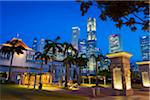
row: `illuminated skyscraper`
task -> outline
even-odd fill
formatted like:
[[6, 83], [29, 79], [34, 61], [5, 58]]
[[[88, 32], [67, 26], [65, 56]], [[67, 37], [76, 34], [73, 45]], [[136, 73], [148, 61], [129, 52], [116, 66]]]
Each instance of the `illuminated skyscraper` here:
[[79, 52], [79, 55], [84, 54], [86, 54], [87, 50], [87, 42], [84, 38], [83, 40], [79, 40], [79, 44], [78, 48]]
[[87, 27], [87, 34], [88, 32], [87, 41], [87, 56], [89, 59], [88, 63], [87, 66], [88, 64], [89, 74], [95, 74], [96, 62], [94, 57], [90, 55], [96, 55], [96, 19], [94, 18], [88, 18]]
[[141, 50], [142, 56], [142, 60], [145, 61], [149, 61], [150, 59], [150, 35], [146, 35], [148, 36], [142, 36], [140, 39]]
[[72, 44], [74, 47], [75, 48], [78, 50], [78, 43], [79, 39], [80, 29], [79, 27], [72, 27]]
[[116, 34], [113, 34], [109, 36], [109, 53], [113, 53], [120, 52], [122, 49], [121, 44], [121, 40], [120, 35]]
[[34, 38], [33, 42], [32, 47], [33, 50], [37, 51], [38, 48], [37, 43], [37, 41], [38, 43], [37, 38]]
[[88, 45], [87, 52], [90, 58], [90, 54], [91, 55], [96, 53], [96, 19], [94, 18], [88, 18], [87, 29], [88, 37], [87, 41]]
[[39, 48], [39, 52], [43, 52], [44, 50], [45, 43], [45, 39], [42, 38], [40, 41]]

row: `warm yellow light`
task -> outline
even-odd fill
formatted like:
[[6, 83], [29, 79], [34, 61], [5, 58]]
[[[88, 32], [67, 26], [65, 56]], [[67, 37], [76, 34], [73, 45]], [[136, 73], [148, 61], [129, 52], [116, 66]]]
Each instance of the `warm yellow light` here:
[[141, 62], [137, 62], [135, 63], [139, 65], [150, 64], [150, 61], [143, 61]]
[[109, 58], [120, 57], [125, 56], [129, 58], [133, 55], [126, 52], [119, 52], [117, 53], [107, 54], [106, 56]]
[[121, 68], [114, 68], [113, 71], [113, 78], [114, 88], [120, 90], [122, 90], [123, 89], [122, 82], [121, 72]]
[[88, 87], [97, 86], [95, 84], [81, 84], [82, 87]]
[[18, 54], [20, 55], [16, 54], [15, 53], [15, 57], [18, 58], [22, 58], [26, 55], [24, 54]]
[[142, 72], [142, 78], [143, 86], [146, 87], [150, 87], [150, 81], [149, 77], [148, 72]]
[[131, 89], [131, 78], [129, 73], [128, 72], [126, 79], [126, 88], [127, 90]]

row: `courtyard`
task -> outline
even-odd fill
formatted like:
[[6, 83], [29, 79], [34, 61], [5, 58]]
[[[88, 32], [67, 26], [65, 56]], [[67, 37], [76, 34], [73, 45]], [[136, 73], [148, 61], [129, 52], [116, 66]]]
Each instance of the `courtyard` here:
[[112, 95], [113, 91], [111, 88], [107, 87], [101, 87], [101, 91], [100, 96], [96, 97], [94, 97], [89, 93], [93, 92], [90, 90], [93, 88], [89, 87], [82, 87], [78, 90], [75, 90], [77, 91], [63, 89], [56, 87], [49, 86], [48, 88], [43, 88], [43, 90], [34, 89], [30, 87], [19, 85], [11, 85], [1, 84], [0, 87], [1, 87], [1, 91], [0, 94], [1, 100], [43, 100], [41, 99], [46, 100], [111, 100], [109, 99], [114, 100], [149, 100], [149, 91], [147, 90], [143, 90], [136, 85], [133, 87], [137, 88], [132, 90], [134, 90], [134, 95], [130, 96], [114, 96]]

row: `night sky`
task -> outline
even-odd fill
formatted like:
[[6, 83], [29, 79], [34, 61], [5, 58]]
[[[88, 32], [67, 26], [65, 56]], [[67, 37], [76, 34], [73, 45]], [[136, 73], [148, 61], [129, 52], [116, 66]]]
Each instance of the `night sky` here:
[[108, 38], [109, 34], [115, 33], [119, 33], [121, 35], [123, 50], [133, 54], [132, 61], [142, 60], [141, 59], [140, 46], [139, 41], [139, 37], [142, 35], [148, 34], [148, 32], [141, 31], [140, 28], [135, 32], [130, 31], [130, 29], [126, 27], [122, 27], [120, 30], [115, 27], [113, 22], [110, 19], [106, 22], [101, 21], [98, 17], [99, 15], [99, 11], [96, 7], [92, 7], [85, 16], [81, 16], [80, 5], [79, 3], [71, 1], [69, 2], [60, 1], [54, 2], [43, 2], [37, 1], [39, 2], [0, 2], [0, 11], [0, 23], [1, 21], [0, 28], [0, 44], [1, 44], [14, 37], [16, 37], [16, 33], [19, 33], [19, 38], [21, 38], [30, 48], [32, 45], [33, 40], [36, 36], [39, 41], [42, 38], [49, 39], [53, 39], [58, 36], [62, 37], [61, 38], [61, 42], [65, 41], [69, 42], [71, 41], [72, 31], [72, 27], [75, 26], [79, 26], [80, 28], [80, 39], [87, 38], [86, 26], [88, 17], [95, 17], [97, 21], [97, 47], [99, 47], [104, 54], [108, 53]]

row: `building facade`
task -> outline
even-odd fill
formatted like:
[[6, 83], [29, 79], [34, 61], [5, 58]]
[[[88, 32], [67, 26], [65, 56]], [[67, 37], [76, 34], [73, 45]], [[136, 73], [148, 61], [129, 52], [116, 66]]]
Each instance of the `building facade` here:
[[145, 61], [149, 61], [150, 59], [150, 35], [146, 35], [148, 36], [144, 36], [140, 37], [141, 53], [142, 55], [142, 60]]
[[37, 51], [42, 52], [44, 51], [45, 42], [45, 39], [42, 38], [40, 41], [39, 46], [39, 50]]
[[75, 48], [78, 50], [78, 45], [80, 32], [80, 28], [78, 27], [72, 27], [72, 44], [74, 47]]
[[38, 50], [38, 43], [37, 38], [34, 38], [32, 46], [32, 49], [36, 51]]
[[113, 53], [120, 52], [122, 50], [121, 43], [121, 39], [119, 34], [111, 34], [109, 37], [109, 53]]
[[[19, 54], [19, 55], [15, 53], [14, 56], [12, 66], [12, 75], [11, 80], [19, 84], [23, 84], [24, 85], [29, 85], [33, 86], [34, 84], [39, 85], [39, 78], [41, 71], [40, 72], [41, 66], [41, 61], [35, 59], [35, 53], [36, 51], [30, 48], [20, 39], [18, 39], [19, 41], [19, 45], [20, 45], [27, 49], [26, 51], [23, 51], [23, 54]], [[63, 82], [65, 81], [65, 67], [63, 63], [64, 62], [58, 61], [49, 61], [48, 64], [43, 64], [42, 77], [42, 83], [46, 85], [47, 84], [56, 83], [60, 81]], [[11, 56], [8, 54], [5, 55], [1, 53], [0, 56], [0, 73], [7, 73], [8, 75], [8, 72], [10, 64]], [[70, 80], [73, 80], [74, 78], [74, 74], [73, 72], [74, 66], [71, 66], [70, 71]], [[20, 79], [19, 83], [18, 82], [18, 77], [19, 75]], [[16, 40], [16, 38], [14, 38], [10, 41]], [[2, 44], [1, 46], [0, 44], [0, 48], [4, 45]], [[61, 59], [56, 59], [59, 60]], [[36, 83], [35, 81], [36, 79]], [[8, 79], [8, 76], [7, 77]]]
[[[40, 71], [41, 63], [39, 60], [35, 60], [35, 51], [27, 46], [21, 39], [17, 39], [19, 40], [18, 44], [22, 46], [28, 50], [24, 51], [23, 50], [23, 54], [19, 54], [19, 56], [16, 52], [14, 55], [13, 61], [12, 62], [12, 66], [11, 71], [12, 69], [12, 75], [11, 80], [17, 83], [17, 78], [19, 75], [22, 80], [21, 79], [21, 84], [28, 83], [27, 80], [28, 82], [29, 76], [29, 72], [30, 74], [39, 75]], [[11, 59], [11, 55], [7, 54], [5, 55], [1, 53], [0, 56], [0, 72], [3, 73], [8, 73], [9, 68]], [[47, 66], [49, 65], [44, 64], [43, 67], [46, 73], [48, 71], [48, 67]], [[10, 41], [12, 41], [16, 40], [16, 38], [14, 38]], [[2, 44], [1, 46], [0, 44], [0, 48], [4, 45]]]
[[87, 41], [84, 39], [80, 40], [79, 41], [79, 46], [78, 47], [79, 55], [84, 54], [88, 53], [87, 52]]
[[91, 75], [95, 74], [96, 66], [96, 62], [94, 56], [91, 55], [96, 55], [96, 19], [94, 18], [88, 18], [87, 25], [87, 35], [88, 33], [87, 40], [87, 56], [89, 60], [87, 66], [88, 64], [88, 70], [89, 74], [93, 74]]

